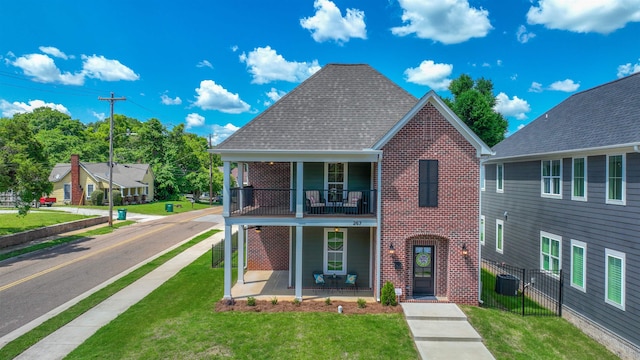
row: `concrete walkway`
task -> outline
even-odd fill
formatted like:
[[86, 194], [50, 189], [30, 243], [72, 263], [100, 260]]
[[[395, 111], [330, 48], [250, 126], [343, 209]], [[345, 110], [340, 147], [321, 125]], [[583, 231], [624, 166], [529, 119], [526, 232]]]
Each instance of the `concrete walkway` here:
[[401, 303], [408, 324], [422, 360], [455, 359], [462, 359], [485, 360], [495, 359], [483, 344], [480, 336], [468, 322], [466, 316], [455, 304], [437, 303]]

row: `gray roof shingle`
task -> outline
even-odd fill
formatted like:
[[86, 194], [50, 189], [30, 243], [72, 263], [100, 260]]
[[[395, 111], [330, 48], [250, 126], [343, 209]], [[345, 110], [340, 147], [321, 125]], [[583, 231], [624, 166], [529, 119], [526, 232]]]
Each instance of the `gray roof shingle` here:
[[[149, 164], [128, 164], [114, 163], [113, 172], [113, 183], [118, 186], [129, 188], [142, 187], [145, 174], [150, 170]], [[81, 162], [80, 165], [93, 177], [107, 182], [109, 178], [109, 170], [108, 163], [87, 163]], [[54, 182], [60, 181], [71, 169], [71, 164], [65, 163], [60, 163], [55, 165], [49, 177], [49, 181]]]
[[496, 154], [491, 160], [539, 154], [565, 152], [640, 143], [640, 72], [632, 75], [574, 94], [523, 128], [493, 147]]
[[330, 64], [325, 66], [220, 144], [216, 149], [227, 150], [350, 150], [359, 150], [370, 148], [400, 120], [417, 102], [416, 98], [368, 65], [360, 64]]

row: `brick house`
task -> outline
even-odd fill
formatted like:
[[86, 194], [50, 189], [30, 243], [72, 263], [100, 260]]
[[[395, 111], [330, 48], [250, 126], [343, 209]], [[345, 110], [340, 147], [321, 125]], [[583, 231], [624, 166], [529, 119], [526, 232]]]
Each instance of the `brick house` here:
[[[423, 300], [478, 304], [480, 189], [480, 157], [492, 154], [491, 150], [455, 115], [432, 90], [419, 100], [367, 65], [331, 64], [324, 67], [211, 151], [221, 155], [224, 164], [223, 213], [225, 220], [225, 258], [231, 258], [231, 230], [235, 225], [240, 229], [238, 239], [238, 283], [243, 284], [245, 271], [260, 270], [277, 270], [286, 272], [287, 285], [301, 301], [314, 287], [317, 275], [336, 277], [343, 283], [356, 273], [358, 290], [379, 300], [382, 284], [391, 280], [402, 301]], [[225, 261], [224, 298], [232, 298], [232, 270], [230, 261]], [[247, 179], [247, 183], [231, 189], [228, 180], [232, 168], [239, 169], [239, 176]]]

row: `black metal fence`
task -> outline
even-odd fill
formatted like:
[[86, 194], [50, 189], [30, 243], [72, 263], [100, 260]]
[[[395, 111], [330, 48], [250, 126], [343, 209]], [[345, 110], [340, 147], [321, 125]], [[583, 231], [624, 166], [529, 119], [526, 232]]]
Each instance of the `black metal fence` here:
[[554, 271], [548, 271], [537, 269], [525, 269], [484, 259], [482, 259], [481, 292], [482, 306], [500, 309], [520, 314], [524, 316], [528, 315], [541, 316], [562, 316], [562, 270]]
[[[212, 268], [224, 268], [224, 254], [225, 240], [224, 238], [218, 243], [212, 245], [212, 260], [211, 264]], [[231, 237], [232, 247], [232, 267], [237, 266], [238, 264], [237, 252], [238, 248], [238, 238], [237, 233], [234, 232]]]

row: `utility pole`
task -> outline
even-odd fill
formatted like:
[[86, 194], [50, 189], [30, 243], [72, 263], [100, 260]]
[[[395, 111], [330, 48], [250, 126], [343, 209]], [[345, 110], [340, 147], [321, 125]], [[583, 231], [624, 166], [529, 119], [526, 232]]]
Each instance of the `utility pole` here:
[[209, 167], [209, 200], [210, 206], [214, 205], [213, 204], [213, 191], [212, 193], [213, 188], [212, 184], [213, 170], [213, 154], [211, 153], [212, 143], [212, 136], [210, 133], [209, 138], [209, 158], [210, 162]]
[[111, 92], [111, 97], [107, 98], [99, 97], [98, 100], [103, 101], [110, 101], [110, 120], [109, 143], [109, 159], [108, 163], [109, 169], [109, 216], [108, 221], [109, 227], [113, 227], [113, 196], [112, 192], [113, 184], [113, 135], [114, 113], [114, 105], [115, 101], [123, 101], [127, 99], [125, 97], [115, 98], [113, 92]]

